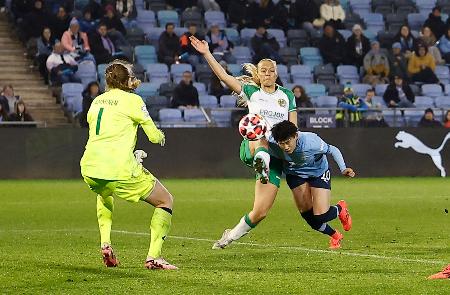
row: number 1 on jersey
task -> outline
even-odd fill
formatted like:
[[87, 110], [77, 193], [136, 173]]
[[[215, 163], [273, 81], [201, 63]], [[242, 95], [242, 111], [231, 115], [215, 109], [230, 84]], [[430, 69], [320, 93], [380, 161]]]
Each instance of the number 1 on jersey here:
[[104, 110], [103, 106], [102, 108], [100, 108], [97, 119], [96, 130], [96, 135], [99, 135], [100, 127], [102, 116]]

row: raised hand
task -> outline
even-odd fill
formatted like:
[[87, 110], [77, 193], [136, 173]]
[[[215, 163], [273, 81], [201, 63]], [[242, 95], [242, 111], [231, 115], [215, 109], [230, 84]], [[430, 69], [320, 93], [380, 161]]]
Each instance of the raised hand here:
[[197, 51], [203, 55], [209, 52], [209, 46], [207, 42], [203, 40], [203, 41], [198, 40], [195, 36], [191, 36], [189, 37], [192, 45]]

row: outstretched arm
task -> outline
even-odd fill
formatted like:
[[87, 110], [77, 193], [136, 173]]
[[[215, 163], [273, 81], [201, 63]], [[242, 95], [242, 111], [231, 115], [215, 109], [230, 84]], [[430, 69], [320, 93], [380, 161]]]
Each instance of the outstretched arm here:
[[222, 66], [218, 63], [209, 50], [209, 47], [207, 42], [203, 40], [202, 42], [195, 37], [191, 35], [190, 40], [192, 45], [198, 52], [202, 54], [217, 77], [227, 85], [230, 89], [236, 93], [241, 93], [242, 89], [241, 83], [237, 79], [230, 75], [226, 73]]
[[338, 148], [330, 144], [327, 153], [327, 154], [331, 154], [336, 163], [337, 163], [342, 174], [346, 176], [351, 178], [355, 176], [355, 173], [352, 168], [347, 168], [343, 157], [342, 154]]

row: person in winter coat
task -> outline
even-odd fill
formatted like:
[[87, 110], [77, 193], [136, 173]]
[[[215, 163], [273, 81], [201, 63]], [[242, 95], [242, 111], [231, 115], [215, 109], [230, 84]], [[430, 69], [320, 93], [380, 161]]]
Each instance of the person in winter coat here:
[[401, 50], [405, 55], [408, 58], [414, 50], [416, 45], [416, 40], [412, 34], [410, 29], [408, 25], [402, 25], [400, 29], [396, 36], [395, 36], [393, 41], [395, 42], [399, 42], [401, 45]]
[[438, 39], [439, 40], [444, 34], [446, 30], [446, 26], [441, 17], [441, 9], [439, 6], [435, 6], [432, 11], [429, 15], [428, 19], [425, 21], [424, 26], [426, 26], [430, 28], [437, 40]]
[[325, 64], [330, 63], [335, 67], [343, 63], [346, 56], [346, 47], [345, 40], [341, 34], [335, 30], [334, 26], [330, 23], [326, 23], [324, 27], [324, 32], [322, 37], [319, 41], [318, 47], [323, 58]]
[[424, 116], [423, 116], [418, 124], [418, 128], [419, 127], [442, 127], [442, 124], [438, 121], [435, 119], [433, 110], [430, 108], [429, 108], [425, 110]]
[[183, 73], [183, 77], [179, 84], [175, 87], [172, 100], [172, 108], [186, 109], [197, 108], [199, 105], [198, 93], [197, 89], [193, 86], [192, 79], [192, 74], [190, 71], [186, 71]]
[[370, 42], [368, 38], [363, 35], [362, 29], [359, 24], [355, 24], [352, 29], [353, 34], [349, 37], [346, 43], [347, 60], [346, 63], [349, 64], [354, 65], [359, 68], [359, 67], [363, 66], [363, 61], [365, 56], [370, 50]]
[[31, 115], [27, 112], [26, 107], [24, 101], [20, 99], [16, 104], [14, 113], [10, 114], [9, 119], [9, 121], [18, 121], [23, 122], [34, 121]]
[[414, 107], [415, 96], [408, 83], [405, 82], [401, 76], [395, 76], [392, 81], [388, 86], [383, 94], [383, 98], [387, 106], [392, 107], [399, 107], [403, 108], [408, 107]]
[[368, 54], [364, 58], [364, 67], [366, 74], [363, 79], [363, 83], [370, 84], [373, 86], [377, 84], [386, 84], [389, 82], [388, 78], [390, 73], [389, 60], [387, 56], [384, 52], [380, 50], [380, 45], [378, 41], [373, 41], [371, 44], [371, 49]]
[[320, 12], [321, 20], [322, 18], [325, 22], [329, 22], [332, 23], [336, 30], [337, 29], [344, 29], [345, 27], [343, 23], [345, 19], [345, 12], [338, 0], [325, 0], [325, 1], [320, 7]]

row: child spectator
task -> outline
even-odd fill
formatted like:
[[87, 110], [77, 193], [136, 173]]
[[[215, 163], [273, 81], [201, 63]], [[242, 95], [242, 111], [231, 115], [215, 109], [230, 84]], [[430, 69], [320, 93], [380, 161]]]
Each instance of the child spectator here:
[[[226, 86], [226, 84], [221, 81], [220, 80], [216, 75], [211, 75], [210, 84], [210, 94], [215, 96], [219, 99], [222, 95], [230, 95], [232, 91]], [[228, 65], [223, 59], [220, 63], [226, 72], [227, 74], [232, 75], [230, 71], [228, 69]]]
[[390, 69], [390, 77], [399, 76], [403, 78], [405, 80], [408, 76], [407, 70], [408, 62], [405, 56], [401, 51], [401, 45], [398, 41], [392, 45], [392, 50], [388, 56]]

